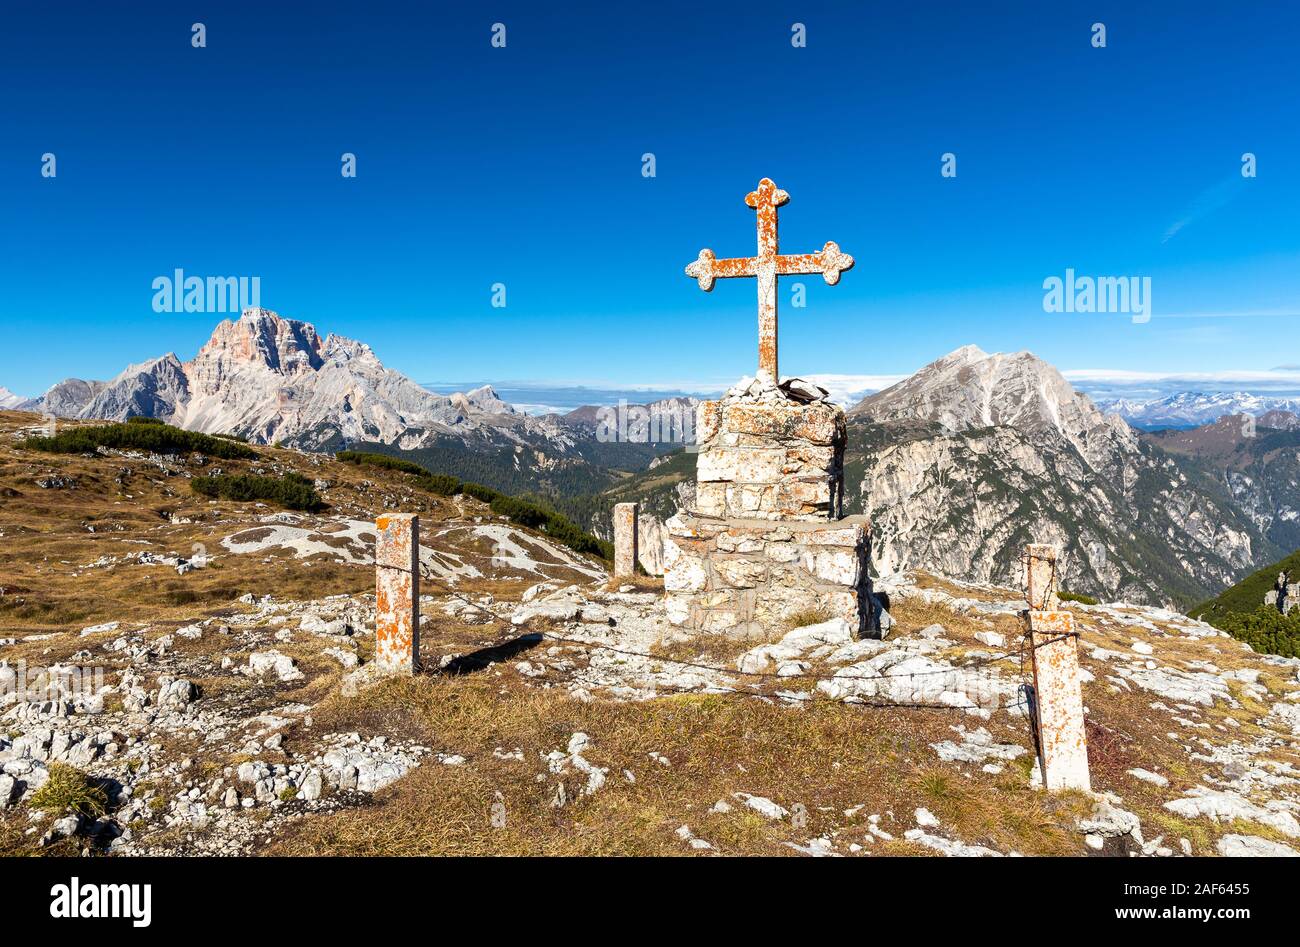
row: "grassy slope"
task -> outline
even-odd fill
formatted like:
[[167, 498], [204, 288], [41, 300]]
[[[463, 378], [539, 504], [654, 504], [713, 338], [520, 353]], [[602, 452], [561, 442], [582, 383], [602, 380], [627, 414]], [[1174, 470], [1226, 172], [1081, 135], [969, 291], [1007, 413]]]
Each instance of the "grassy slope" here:
[[[374, 590], [374, 569], [346, 564], [323, 556], [301, 561], [288, 554], [226, 555], [220, 540], [278, 508], [246, 501], [208, 500], [191, 492], [190, 481], [177, 472], [165, 472], [144, 458], [52, 453], [23, 449], [10, 434], [42, 423], [38, 415], [0, 411], [0, 637], [55, 631], [106, 621], [164, 621], [227, 609], [244, 593], [301, 599]], [[300, 475], [327, 480], [328, 519], [370, 520], [383, 511], [419, 512], [426, 531], [465, 516], [461, 510], [491, 518], [488, 506], [468, 497], [442, 498], [419, 488], [408, 474], [338, 462], [322, 455], [259, 446], [257, 460], [223, 460], [196, 466], [192, 458], [176, 467], [199, 477], [219, 466], [226, 474]], [[101, 557], [123, 557], [144, 551], [190, 557], [199, 545], [217, 557], [210, 565], [181, 576], [163, 567], [140, 568], [124, 562], [99, 569], [87, 565]], [[35, 481], [53, 474], [73, 480], [74, 488], [42, 490]], [[491, 556], [490, 550], [455, 550], [460, 554]]]

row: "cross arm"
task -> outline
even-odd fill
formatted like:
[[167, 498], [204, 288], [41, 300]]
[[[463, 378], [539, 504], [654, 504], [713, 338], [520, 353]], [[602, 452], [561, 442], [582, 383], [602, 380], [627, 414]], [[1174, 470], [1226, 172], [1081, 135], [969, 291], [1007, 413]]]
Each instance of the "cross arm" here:
[[711, 249], [703, 249], [696, 260], [685, 268], [686, 275], [696, 279], [701, 289], [707, 292], [712, 290], [715, 279], [755, 276], [758, 270], [758, 261], [757, 257], [717, 259]]
[[778, 255], [775, 259], [777, 275], [792, 275], [821, 273], [827, 285], [835, 285], [838, 281], [841, 273], [853, 267], [855, 262], [852, 256], [842, 252], [836, 242], [828, 241], [820, 252], [809, 254]]

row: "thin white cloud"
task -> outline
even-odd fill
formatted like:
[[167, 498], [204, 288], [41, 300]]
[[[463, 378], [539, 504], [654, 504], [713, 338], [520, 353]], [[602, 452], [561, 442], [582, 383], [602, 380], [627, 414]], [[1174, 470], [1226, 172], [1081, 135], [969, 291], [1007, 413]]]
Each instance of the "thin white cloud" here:
[[1188, 226], [1213, 213], [1230, 203], [1243, 190], [1246, 179], [1237, 172], [1200, 193], [1188, 206], [1176, 221], [1166, 229], [1161, 242], [1166, 243]]
[[883, 390], [911, 376], [904, 374], [874, 375], [860, 375], [825, 373], [802, 375], [807, 380], [819, 385], [829, 391], [832, 400], [842, 405], [852, 406], [869, 394]]

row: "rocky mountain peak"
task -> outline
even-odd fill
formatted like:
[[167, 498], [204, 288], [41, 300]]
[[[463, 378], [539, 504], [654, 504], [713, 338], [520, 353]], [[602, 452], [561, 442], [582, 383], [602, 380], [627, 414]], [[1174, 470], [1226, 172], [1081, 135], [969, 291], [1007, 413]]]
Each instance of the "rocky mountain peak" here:
[[324, 345], [314, 326], [308, 323], [283, 318], [273, 311], [251, 307], [236, 321], [224, 321], [218, 325], [208, 343], [202, 348], [192, 364], [199, 365], [216, 360], [247, 363], [266, 367], [277, 373], [291, 375], [319, 369], [323, 361], [321, 355]]
[[0, 386], [0, 410], [15, 408], [24, 403], [28, 400], [12, 392], [4, 386]]
[[947, 367], [968, 364], [986, 359], [990, 356], [976, 345], [972, 344], [967, 344], [941, 357], [931, 364], [936, 367], [940, 366]]
[[568, 432], [554, 420], [534, 419], [502, 400], [489, 385], [450, 397], [429, 392], [404, 375], [385, 367], [369, 345], [340, 335], [321, 336], [313, 325], [262, 308], [249, 308], [236, 320], [222, 321], [192, 361], [182, 362], [172, 354], [132, 366], [108, 382], [69, 380], [54, 386], [35, 406], [59, 416], [118, 420], [137, 415], [161, 418], [184, 428], [206, 433], [236, 433], [258, 443], [280, 442], [310, 449], [342, 443], [379, 442], [415, 449], [448, 435], [479, 447], [538, 444], [562, 452], [574, 447]]
[[1135, 450], [1137, 442], [1133, 431], [1117, 416], [1105, 416], [1086, 395], [1076, 392], [1055, 367], [1027, 351], [988, 354], [969, 344], [925, 366], [908, 379], [862, 400], [849, 414], [879, 422], [917, 420], [938, 423], [952, 433], [1006, 425], [1031, 434], [1052, 433], [1075, 445], [1086, 458], [1093, 459], [1099, 449]]
[[492, 414], [512, 414], [517, 413], [517, 409], [500, 398], [491, 385], [484, 385], [469, 391], [465, 395], [467, 401], [478, 410]]
[[1300, 429], [1300, 416], [1293, 411], [1278, 409], [1272, 409], [1259, 416], [1257, 423], [1261, 427], [1283, 430], [1295, 430]]

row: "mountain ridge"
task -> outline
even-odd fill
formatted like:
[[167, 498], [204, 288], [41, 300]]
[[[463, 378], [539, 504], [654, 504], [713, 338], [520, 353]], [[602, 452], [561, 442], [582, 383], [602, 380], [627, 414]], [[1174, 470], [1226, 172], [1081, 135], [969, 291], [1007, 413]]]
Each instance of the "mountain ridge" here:
[[333, 333], [322, 337], [313, 325], [264, 309], [247, 309], [238, 320], [222, 320], [192, 360], [183, 361], [173, 353], [132, 365], [108, 381], [65, 380], [25, 406], [63, 417], [120, 420], [136, 415], [160, 418], [185, 429], [242, 436], [255, 443], [278, 443], [312, 449], [347, 443], [376, 441], [411, 448], [425, 446], [442, 436], [500, 444], [541, 442], [562, 452], [571, 445], [567, 430], [551, 420], [530, 418], [498, 398], [490, 386], [446, 396], [431, 393], [404, 375], [385, 367], [367, 344]]
[[1015, 585], [1021, 548], [1028, 541], [1055, 542], [1063, 548], [1062, 581], [1073, 592], [1165, 605], [1187, 605], [1230, 583], [1275, 547], [1236, 505], [1230, 492], [1208, 473], [1145, 441], [1117, 415], [1103, 413], [1049, 364], [1028, 352], [988, 354], [968, 345], [929, 364], [905, 381], [865, 399], [850, 412], [850, 446], [846, 464], [850, 510], [872, 515], [875, 566], [884, 574], [926, 564], [945, 574]]

